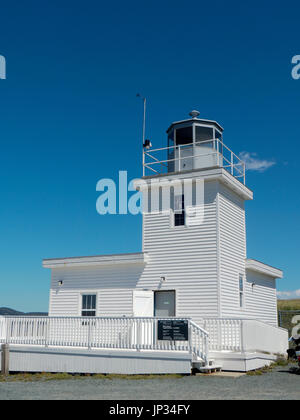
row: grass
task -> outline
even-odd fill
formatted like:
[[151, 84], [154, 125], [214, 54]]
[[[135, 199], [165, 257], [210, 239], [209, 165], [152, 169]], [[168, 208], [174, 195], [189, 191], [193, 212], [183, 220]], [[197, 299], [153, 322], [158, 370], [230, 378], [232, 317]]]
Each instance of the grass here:
[[285, 358], [281, 357], [279, 357], [276, 361], [259, 369], [247, 372], [248, 377], [249, 376], [253, 376], [262, 375], [266, 373], [271, 372], [274, 368], [279, 367], [283, 367], [288, 366], [291, 361], [289, 361]]
[[111, 380], [115, 379], [130, 380], [136, 380], [159, 379], [178, 379], [183, 377], [185, 375], [175, 374], [167, 374], [161, 375], [157, 374], [141, 375], [103, 374], [80, 374], [58, 373], [49, 373], [44, 372], [40, 373], [21, 373], [9, 374], [8, 376], [4, 376], [0, 374], [0, 382], [33, 382], [40, 381], [63, 380], [70, 380], [83, 379], [88, 377], [92, 379], [102, 379]]
[[292, 329], [293, 329], [295, 325], [292, 321], [293, 321], [294, 316], [300, 314], [300, 299], [296, 299], [292, 300], [278, 300], [279, 321], [280, 327], [287, 329], [290, 336], [292, 333]]
[[292, 299], [290, 300], [278, 300], [278, 310], [300, 310], [300, 299]]

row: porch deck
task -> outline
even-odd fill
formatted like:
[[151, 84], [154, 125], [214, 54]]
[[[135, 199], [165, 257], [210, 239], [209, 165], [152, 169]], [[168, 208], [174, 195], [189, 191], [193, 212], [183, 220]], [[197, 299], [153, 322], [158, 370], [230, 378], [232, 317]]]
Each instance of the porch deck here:
[[[248, 366], [260, 367], [286, 351], [288, 335], [287, 331], [253, 319], [203, 319], [201, 326], [186, 318], [146, 318], [118, 317], [114, 318], [96, 317], [0, 317], [0, 343], [9, 343], [14, 355], [11, 369], [25, 371], [29, 370], [87, 372], [124, 373], [185, 373], [194, 366], [200, 367], [214, 360], [223, 365], [223, 369], [234, 370], [247, 370], [246, 360], [253, 360]], [[185, 321], [188, 325], [188, 340], [158, 340], [158, 321]]]

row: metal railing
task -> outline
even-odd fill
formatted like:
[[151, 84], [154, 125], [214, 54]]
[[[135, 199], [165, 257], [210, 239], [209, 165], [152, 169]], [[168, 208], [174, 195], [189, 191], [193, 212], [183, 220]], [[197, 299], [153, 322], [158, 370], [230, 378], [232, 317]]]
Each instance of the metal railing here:
[[[186, 169], [186, 165], [190, 169], [195, 169], [208, 168], [214, 166], [220, 167], [225, 169], [233, 176], [245, 184], [245, 163], [234, 153], [219, 139], [212, 139], [199, 142], [167, 147], [156, 149], [144, 149], [143, 154], [143, 176], [165, 174], [171, 172], [179, 172]], [[203, 153], [199, 153], [200, 149], [203, 149]]]
[[[83, 347], [91, 349], [104, 348], [117, 349], [150, 350], [185, 351], [192, 353], [206, 362], [208, 347], [208, 333], [203, 329], [195, 324], [188, 318], [123, 317], [30, 317], [26, 316], [14, 317], [6, 316], [0, 318], [0, 343], [46, 346], [69, 347]], [[158, 340], [158, 320], [188, 321], [188, 340], [178, 341]]]

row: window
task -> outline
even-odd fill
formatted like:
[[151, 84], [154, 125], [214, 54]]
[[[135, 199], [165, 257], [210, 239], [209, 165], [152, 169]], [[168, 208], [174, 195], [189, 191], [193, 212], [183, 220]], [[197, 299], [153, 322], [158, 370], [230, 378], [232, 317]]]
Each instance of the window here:
[[154, 316], [159, 317], [171, 317], [175, 316], [175, 291], [155, 291], [154, 294]]
[[240, 307], [242, 308], [244, 305], [244, 279], [243, 275], [240, 275], [239, 278], [239, 295]]
[[180, 226], [185, 225], [185, 220], [184, 201], [184, 195], [179, 195], [174, 197], [174, 226]]
[[81, 316], [85, 316], [90, 317], [96, 316], [96, 294], [83, 294], [82, 297], [82, 309]]
[[193, 143], [193, 127], [191, 126], [187, 126], [189, 127], [177, 128], [176, 131], [176, 146], [179, 145], [189, 144]]
[[213, 135], [213, 129], [209, 127], [197, 126], [196, 127], [196, 142], [211, 140], [213, 140], [214, 136]]

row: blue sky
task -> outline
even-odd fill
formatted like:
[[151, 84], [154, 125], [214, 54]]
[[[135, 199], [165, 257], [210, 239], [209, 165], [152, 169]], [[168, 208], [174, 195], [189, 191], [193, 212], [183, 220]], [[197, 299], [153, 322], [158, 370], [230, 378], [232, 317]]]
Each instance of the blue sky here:
[[157, 147], [165, 145], [165, 131], [171, 122], [186, 118], [191, 109], [200, 109], [202, 118], [215, 119], [225, 128], [224, 142], [237, 153], [247, 152], [252, 159], [275, 163], [264, 171], [247, 171], [247, 184], [254, 192], [254, 201], [247, 204], [248, 256], [282, 268], [286, 278], [277, 282], [280, 291], [294, 291], [300, 289], [299, 264], [299, 151], [300, 80], [291, 78], [292, 56], [300, 54], [299, 31], [300, 2], [290, 1], [285, 8], [279, 2], [263, 1], [242, 2], [228, 1], [197, 2], [167, 1], [118, 1], [112, 2], [88, 1], [11, 1], [1, 6], [0, 52], [7, 60], [7, 80], [0, 80], [0, 185], [1, 189], [0, 222], [1, 242], [0, 305], [26, 311], [47, 311], [50, 272], [41, 267], [42, 258], [141, 251], [141, 217], [128, 215], [100, 216], [96, 211], [96, 182], [103, 177], [117, 179], [119, 170], [127, 170], [131, 179], [141, 176], [141, 102], [135, 97], [138, 91], [148, 98], [147, 135]]

